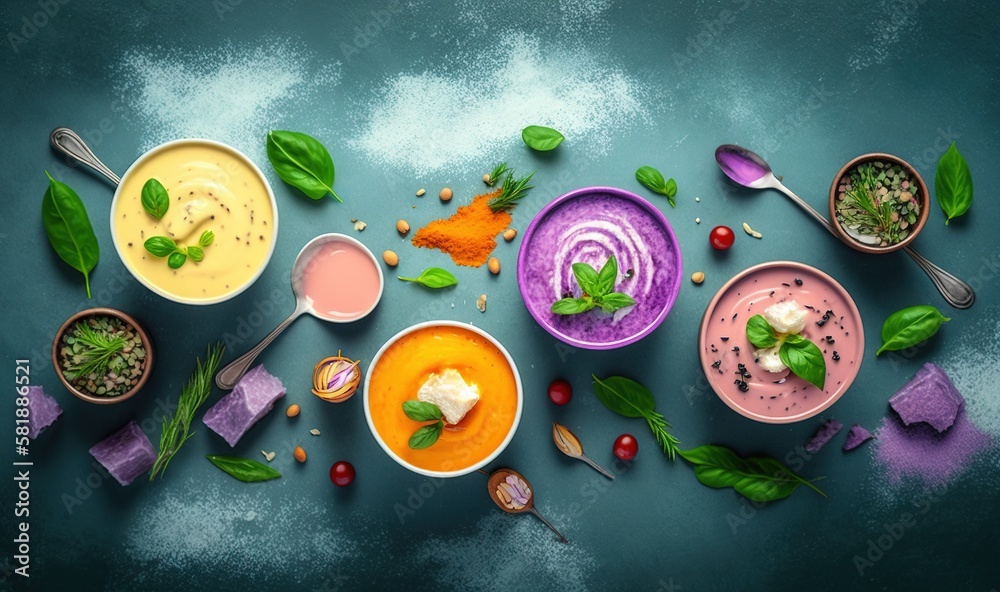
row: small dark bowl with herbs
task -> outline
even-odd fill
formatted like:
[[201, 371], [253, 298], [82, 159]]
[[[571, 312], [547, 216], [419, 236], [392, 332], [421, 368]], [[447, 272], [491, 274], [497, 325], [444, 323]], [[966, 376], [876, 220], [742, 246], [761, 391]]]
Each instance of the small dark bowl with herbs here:
[[150, 336], [132, 316], [112, 308], [92, 308], [77, 313], [69, 318], [58, 331], [53, 343], [52, 358], [60, 380], [69, 391], [79, 398], [92, 403], [101, 404], [117, 403], [128, 399], [141, 389], [148, 379], [153, 366], [154, 353]]
[[830, 221], [840, 239], [853, 248], [864, 252], [880, 254], [898, 250], [910, 243], [925, 225], [929, 212], [929, 193], [925, 182], [911, 165], [899, 157], [884, 153], [870, 153], [856, 157], [843, 166], [835, 177], [830, 190], [829, 199]]

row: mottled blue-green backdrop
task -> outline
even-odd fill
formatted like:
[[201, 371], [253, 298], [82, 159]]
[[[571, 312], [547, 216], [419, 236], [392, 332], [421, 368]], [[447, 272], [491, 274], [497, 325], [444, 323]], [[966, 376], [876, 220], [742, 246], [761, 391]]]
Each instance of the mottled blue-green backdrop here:
[[[995, 444], [932, 489], [916, 477], [891, 482], [872, 444], [846, 455], [839, 439], [815, 456], [799, 452], [819, 420], [781, 426], [757, 424], [733, 413], [708, 389], [697, 362], [696, 331], [705, 306], [725, 280], [754, 263], [788, 258], [816, 266], [839, 280], [859, 303], [868, 340], [860, 376], [827, 416], [875, 429], [888, 411], [886, 400], [927, 360], [947, 368], [966, 398], [970, 420], [996, 440], [1000, 427], [996, 388], [1000, 251], [997, 242], [998, 85], [1000, 9], [986, 2], [928, 0], [615, 2], [611, 0], [472, 2], [399, 1], [345, 2], [218, 0], [211, 2], [41, 0], [4, 3], [0, 10], [4, 185], [0, 227], [5, 395], [0, 410], [0, 588], [47, 590], [464, 589], [821, 590], [880, 589], [995, 591], [1000, 453]], [[565, 348], [534, 323], [521, 303], [514, 276], [518, 240], [497, 246], [501, 275], [455, 266], [440, 252], [415, 249], [397, 236], [393, 223], [405, 217], [414, 228], [450, 212], [482, 189], [480, 176], [499, 159], [535, 176], [535, 189], [513, 214], [520, 230], [545, 203], [567, 190], [590, 185], [616, 185], [645, 195], [667, 215], [682, 247], [685, 272], [704, 271], [703, 286], [684, 281], [676, 306], [658, 330], [637, 344], [609, 353]], [[365, 425], [360, 395], [342, 405], [327, 405], [309, 393], [312, 366], [339, 349], [366, 362], [394, 332], [434, 317], [472, 322], [494, 334], [512, 352], [525, 385], [521, 429], [497, 462], [517, 469], [534, 484], [538, 507], [571, 541], [561, 546], [534, 516], [505, 516], [491, 503], [481, 474], [441, 482], [409, 473], [382, 453]], [[254, 287], [225, 304], [197, 308], [168, 303], [132, 280], [115, 254], [107, 222], [113, 186], [86, 169], [68, 166], [48, 145], [49, 132], [60, 125], [78, 130], [111, 168], [121, 173], [142, 151], [171, 138], [200, 136], [232, 143], [259, 163], [276, 191], [281, 224], [274, 257]], [[254, 344], [293, 309], [288, 278], [294, 256], [311, 237], [333, 230], [355, 235], [374, 251], [397, 250], [407, 275], [434, 264], [454, 270], [460, 285], [434, 294], [388, 276], [384, 298], [373, 316], [352, 325], [329, 325], [308, 317], [298, 320], [259, 358], [303, 408], [296, 421], [274, 411], [244, 437], [233, 453], [250, 457], [273, 450], [283, 479], [263, 484], [242, 484], [219, 473], [203, 456], [230, 448], [202, 424], [160, 481], [122, 487], [98, 473], [86, 449], [132, 418], [158, 440], [158, 423], [209, 341], [226, 340], [229, 360]], [[723, 178], [712, 157], [716, 145], [736, 142], [762, 154], [795, 192], [822, 211], [832, 177], [845, 161], [867, 151], [889, 151], [908, 159], [932, 185], [936, 160], [954, 139], [968, 159], [977, 185], [973, 209], [947, 227], [936, 204], [916, 245], [929, 258], [974, 284], [979, 302], [968, 312], [949, 309], [920, 270], [904, 255], [867, 256], [844, 247], [777, 193], [738, 189]], [[706, 489], [683, 463], [667, 461], [642, 423], [607, 412], [591, 393], [589, 374], [626, 374], [648, 385], [684, 445], [716, 443], [781, 459], [820, 482], [827, 498], [804, 489], [778, 503], [756, 508], [730, 490]], [[100, 304], [136, 315], [153, 334], [159, 355], [154, 375], [140, 395], [121, 405], [95, 406], [75, 399], [58, 384], [48, 354], [54, 332], [70, 314]], [[46, 171], [76, 189], [86, 204], [103, 250], [86, 300], [81, 276], [59, 261], [48, 244], [39, 218]], [[344, 203], [310, 201], [279, 181], [265, 160], [264, 135], [268, 129], [304, 130], [325, 142], [337, 166], [336, 188]], [[65, 413], [21, 458], [14, 454], [14, 359], [30, 359], [32, 380], [58, 399]], [[893, 310], [919, 302], [937, 305], [953, 318], [929, 344], [875, 359], [881, 321]], [[30, 579], [16, 575], [15, 460], [30, 460]], [[554, 419], [572, 428], [593, 458], [619, 474], [613, 483], [555, 451], [549, 432]], [[558, 127], [568, 138], [553, 154], [533, 154], [520, 141], [519, 130], [530, 123]], [[638, 186], [633, 172], [646, 163], [677, 179], [677, 208]], [[740, 232], [729, 252], [712, 252], [706, 234], [717, 223], [738, 229], [745, 220], [764, 235], [759, 241]], [[641, 449], [635, 463], [614, 465], [610, 445], [624, 431], [636, 434]], [[557, 409], [544, 394], [555, 377], [570, 379], [576, 391], [571, 405]], [[358, 479], [346, 490], [331, 485], [327, 469], [340, 458], [354, 463]], [[298, 442], [310, 453], [304, 466], [289, 460]], [[446, 207], [435, 196], [447, 184], [457, 197]], [[480, 293], [489, 294], [485, 315], [474, 307]], [[357, 234], [352, 218], [369, 224]]]

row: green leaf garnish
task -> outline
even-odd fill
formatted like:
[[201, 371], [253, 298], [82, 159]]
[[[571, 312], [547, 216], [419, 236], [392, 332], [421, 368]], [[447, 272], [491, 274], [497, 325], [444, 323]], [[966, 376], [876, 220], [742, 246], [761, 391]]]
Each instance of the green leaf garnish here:
[[670, 425], [663, 416], [655, 411], [655, 401], [651, 392], [645, 387], [636, 381], [618, 376], [613, 376], [602, 380], [592, 374], [594, 391], [597, 397], [608, 409], [626, 417], [643, 417], [646, 421], [658, 442], [669, 459], [674, 460], [680, 441], [667, 431]]
[[162, 219], [169, 207], [169, 196], [163, 185], [156, 178], [149, 178], [141, 189], [141, 202], [145, 211], [158, 220]]
[[199, 239], [199, 245], [203, 247], [208, 247], [213, 243], [214, 239], [214, 233], [211, 231], [204, 231], [201, 235]]
[[488, 175], [487, 185], [491, 187], [495, 186], [498, 181], [508, 172], [508, 168], [505, 162], [499, 162]]
[[563, 142], [564, 136], [555, 129], [543, 126], [531, 125], [522, 130], [522, 138], [525, 144], [531, 148], [538, 151], [549, 151], [554, 149]]
[[181, 267], [186, 262], [187, 256], [186, 251], [177, 250], [168, 256], [168, 266], [172, 269], [177, 269]]
[[666, 196], [671, 207], [675, 207], [674, 197], [677, 191], [677, 185], [673, 178], [665, 180], [663, 175], [656, 169], [650, 166], [642, 166], [635, 173], [636, 178], [640, 183], [653, 192]]
[[402, 407], [405, 414], [411, 419], [415, 421], [430, 421], [442, 419], [442, 413], [439, 407], [435, 404], [423, 401], [415, 400], [403, 401]]
[[408, 446], [412, 449], [424, 449], [434, 444], [438, 440], [443, 429], [444, 423], [441, 419], [433, 424], [424, 426], [419, 429], [412, 435], [408, 441]]
[[203, 250], [200, 247], [192, 246], [186, 248], [187, 256], [191, 258], [195, 262], [199, 262], [203, 260], [204, 256]]
[[611, 255], [599, 272], [588, 264], [580, 262], [572, 264], [573, 273], [584, 295], [579, 298], [567, 297], [554, 302], [549, 309], [552, 313], [562, 315], [577, 314], [588, 311], [597, 306], [607, 313], [611, 313], [626, 306], [634, 305], [635, 301], [631, 296], [618, 292], [612, 292], [617, 276], [618, 267], [615, 256]]
[[42, 221], [49, 241], [58, 256], [67, 264], [84, 275], [87, 297], [92, 297], [89, 282], [89, 272], [97, 265], [99, 258], [99, 244], [82, 201], [75, 191], [67, 185], [55, 180], [46, 172], [50, 184], [44, 195], [42, 203]]
[[809, 481], [803, 478], [778, 461], [767, 457], [742, 458], [726, 447], [714, 445], [704, 445], [688, 450], [679, 450], [678, 454], [694, 466], [696, 478], [704, 485], [715, 488], [731, 487], [745, 497], [755, 502], [764, 502], [780, 500], [789, 496], [801, 485], [806, 485], [825, 497], [825, 494]]
[[332, 188], [335, 178], [334, 164], [328, 151], [318, 140], [304, 133], [289, 131], [270, 131], [267, 136], [267, 152], [269, 160], [276, 172], [282, 180], [296, 188], [312, 199], [317, 200], [323, 198], [329, 192], [336, 200], [343, 202]]
[[412, 420], [421, 422], [426, 421], [434, 421], [434, 423], [420, 428], [409, 438], [408, 445], [411, 449], [424, 449], [434, 444], [438, 439], [444, 427], [443, 415], [439, 407], [432, 403], [415, 400], [403, 401], [402, 407], [405, 414]]
[[751, 344], [758, 348], [763, 349], [774, 347], [778, 343], [778, 338], [775, 331], [763, 316], [759, 314], [750, 318], [747, 323], [746, 330], [747, 337]]
[[162, 236], [155, 236], [148, 239], [144, 242], [144, 247], [148, 252], [157, 257], [168, 257], [176, 251], [178, 247], [174, 241], [168, 237]]
[[255, 460], [231, 456], [219, 455], [206, 455], [207, 459], [224, 472], [237, 479], [244, 482], [260, 482], [282, 477], [281, 473], [266, 465]]
[[936, 169], [935, 182], [935, 195], [940, 206], [946, 215], [946, 225], [954, 218], [962, 215], [967, 212], [971, 205], [973, 197], [973, 184], [970, 170], [966, 160], [957, 149], [956, 143], [952, 141], [952, 144], [939, 161]]
[[817, 345], [808, 339], [796, 334], [786, 336], [779, 350], [779, 356], [783, 364], [787, 366], [792, 373], [822, 389], [824, 388], [826, 375], [826, 366], [822, 351]]
[[398, 277], [398, 279], [402, 281], [418, 283], [426, 287], [436, 289], [457, 285], [458, 281], [453, 275], [444, 269], [432, 267], [424, 270], [418, 277], [414, 278]]
[[928, 305], [919, 305], [902, 309], [890, 315], [883, 324], [881, 334], [883, 345], [877, 350], [876, 355], [880, 354], [884, 351], [895, 351], [909, 348], [926, 340], [936, 334], [941, 325], [951, 319], [945, 316], [935, 307]]

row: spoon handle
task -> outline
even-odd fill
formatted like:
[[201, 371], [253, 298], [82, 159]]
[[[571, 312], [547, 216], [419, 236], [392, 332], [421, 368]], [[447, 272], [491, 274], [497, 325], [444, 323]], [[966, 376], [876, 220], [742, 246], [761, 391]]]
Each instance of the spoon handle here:
[[550, 523], [532, 506], [529, 511], [537, 517], [554, 533], [559, 536], [560, 542], [565, 543], [569, 541]]
[[946, 301], [952, 306], [959, 309], [968, 309], [974, 304], [976, 296], [974, 290], [970, 285], [926, 259], [925, 257], [909, 246], [902, 248], [929, 277]]
[[281, 323], [255, 346], [247, 352], [234, 360], [216, 374], [215, 381], [218, 387], [224, 390], [231, 390], [247, 371], [257, 356], [262, 351], [293, 321], [306, 311], [308, 307], [304, 302], [297, 301], [296, 307], [292, 314]]
[[837, 236], [836, 232], [828, 220], [811, 206], [790, 190], [774, 177], [774, 182], [773, 187], [779, 190], [791, 199], [831, 233]]
[[78, 134], [68, 128], [60, 127], [53, 130], [50, 136], [50, 142], [55, 149], [77, 161], [90, 167], [106, 177], [117, 186], [120, 182], [120, 178], [97, 157]]
[[614, 481], [615, 476], [604, 469], [585, 455], [581, 455], [579, 458], [585, 462], [590, 466], [603, 475], [609, 479]]

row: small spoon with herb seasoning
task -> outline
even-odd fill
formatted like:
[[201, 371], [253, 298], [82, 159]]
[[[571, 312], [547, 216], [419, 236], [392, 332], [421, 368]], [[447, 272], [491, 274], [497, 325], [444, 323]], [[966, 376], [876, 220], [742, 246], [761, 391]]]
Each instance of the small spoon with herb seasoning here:
[[[727, 144], [718, 147], [715, 153], [716, 160], [725, 175], [738, 184], [753, 189], [775, 189], [783, 193], [835, 236], [840, 236], [827, 219], [781, 183], [774, 175], [770, 166], [758, 155], [751, 151], [736, 145]], [[928, 260], [908, 245], [902, 248], [926, 273], [947, 302], [956, 308], [965, 309], [971, 307], [975, 300], [974, 290], [966, 283]]]
[[488, 489], [490, 497], [503, 511], [513, 514], [528, 512], [533, 514], [537, 517], [551, 530], [559, 536], [560, 542], [567, 543], [567, 539], [534, 508], [533, 503], [534, 495], [528, 482], [518, 473], [510, 469], [497, 469], [489, 476]]

